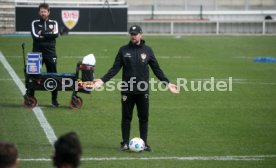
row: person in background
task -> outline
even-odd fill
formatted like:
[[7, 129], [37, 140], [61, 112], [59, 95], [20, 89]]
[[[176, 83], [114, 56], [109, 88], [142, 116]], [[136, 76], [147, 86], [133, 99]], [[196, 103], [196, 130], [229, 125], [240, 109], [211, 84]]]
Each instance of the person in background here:
[[[39, 5], [38, 10], [39, 20], [34, 20], [31, 25], [31, 32], [33, 40], [33, 47], [32, 51], [34, 52], [38, 52], [42, 53], [42, 58], [43, 58], [42, 62], [46, 65], [46, 69], [48, 73], [56, 73], [57, 71], [57, 65], [56, 44], [56, 39], [59, 35], [59, 32], [58, 25], [57, 21], [49, 19], [50, 12], [50, 8], [48, 4], [47, 3], [43, 3]], [[52, 106], [57, 108], [59, 104], [57, 100], [57, 94], [58, 94], [57, 90], [53, 90], [55, 91], [52, 91]], [[34, 97], [34, 90], [30, 89], [27, 94], [28, 96], [33, 97]]]
[[13, 143], [5, 142], [0, 141], [0, 168], [16, 168], [18, 166], [19, 162], [18, 157], [18, 153], [17, 148]]
[[59, 137], [57, 141], [54, 144], [54, 150], [53, 163], [54, 167], [59, 168], [77, 168], [80, 164], [80, 160], [82, 152], [82, 149], [80, 141], [77, 134], [74, 132], [69, 132]]

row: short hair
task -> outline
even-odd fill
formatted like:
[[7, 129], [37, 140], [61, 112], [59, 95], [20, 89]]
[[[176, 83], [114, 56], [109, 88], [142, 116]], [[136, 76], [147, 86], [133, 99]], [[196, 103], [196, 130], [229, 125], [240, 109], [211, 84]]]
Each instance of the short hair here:
[[46, 9], [49, 11], [50, 11], [50, 9], [49, 4], [45, 3], [41, 3], [38, 8], [39, 12], [41, 8]]
[[58, 168], [65, 164], [68, 164], [75, 168], [79, 166], [80, 162], [80, 158], [82, 153], [82, 150], [80, 142], [78, 136], [75, 132], [70, 132], [66, 134], [59, 137], [57, 141], [55, 142], [54, 146], [55, 152], [54, 150], [53, 162], [54, 166], [58, 167]]
[[7, 168], [13, 166], [16, 162], [18, 156], [18, 152], [16, 147], [13, 143], [5, 142], [0, 142], [0, 167], [3, 168]]

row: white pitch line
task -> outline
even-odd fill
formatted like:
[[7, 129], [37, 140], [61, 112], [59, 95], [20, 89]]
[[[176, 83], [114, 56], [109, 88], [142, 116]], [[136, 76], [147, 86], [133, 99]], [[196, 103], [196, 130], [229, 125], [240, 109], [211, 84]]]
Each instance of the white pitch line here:
[[[85, 56], [61, 56], [59, 57], [69, 59], [74, 58], [82, 58]], [[110, 58], [112, 57], [104, 56], [96, 56], [96, 59], [103, 59]]]
[[[276, 85], [276, 83], [272, 82], [251, 82], [246, 80], [248, 79], [237, 79], [239, 78], [235, 79], [233, 77], [232, 81], [234, 81], [231, 83], [236, 84], [240, 84], [245, 85], [243, 84], [256, 85]], [[210, 79], [206, 79], [208, 78], [204, 79], [186, 79], [189, 81], [210, 81]], [[226, 81], [226, 82], [230, 80], [228, 79], [214, 79], [215, 82], [220, 81]], [[116, 81], [114, 82], [121, 81], [123, 80], [119, 78], [112, 78], [111, 81]]]
[[[234, 81], [231, 83], [236, 84], [247, 85], [245, 84], [254, 85], [276, 85], [276, 83], [274, 82], [251, 82], [246, 80], [248, 79], [234, 79], [233, 77], [232, 81]], [[189, 79], [191, 80], [187, 80], [190, 81], [210, 81], [210, 79]], [[13, 79], [9, 78], [0, 78], [0, 81], [13, 81]], [[214, 79], [215, 82], [220, 81], [226, 81], [226, 82], [230, 80], [228, 79]], [[120, 81], [123, 79], [114, 78], [112, 79], [110, 80], [112, 81]], [[24, 78], [20, 78], [21, 82], [22, 81], [26, 80]]]
[[[189, 56], [156, 56], [157, 59], [190, 59], [193, 57]], [[60, 58], [72, 59], [75, 58], [82, 58], [85, 56], [59, 56], [61, 57], [57, 57]], [[96, 59], [102, 59], [115, 58], [115, 54], [114, 56], [96, 56]], [[8, 58], [18, 58], [23, 56], [5, 56]]]
[[232, 82], [235, 84], [243, 84], [256, 85], [276, 85], [276, 83], [270, 82]]
[[18, 58], [23, 56], [4, 56], [7, 58]]
[[[13, 81], [13, 79], [11, 78], [0, 78], [0, 81]], [[26, 79], [24, 79], [24, 78], [20, 78], [21, 81]]]
[[[52, 128], [45, 117], [43, 112], [40, 107], [36, 106], [38, 107], [36, 107], [32, 109], [34, 113], [40, 124], [40, 125], [43, 129], [45, 134], [46, 134], [47, 138], [52, 146], [57, 139], [57, 138]], [[3, 55], [1, 51], [0, 52], [0, 60], [5, 68], [12, 78], [20, 90], [22, 95], [24, 95], [26, 90], [24, 85], [13, 69]]]
[[156, 56], [157, 59], [161, 58], [162, 59], [190, 59], [193, 57], [189, 56]]
[[254, 59], [254, 57], [242, 56], [235, 56], [232, 58], [241, 59]]
[[[194, 79], [190, 79], [190, 81], [211, 81], [211, 78], [201, 78], [203, 79], [197, 78], [199, 79], [196, 78]], [[229, 78], [220, 79], [214, 78], [214, 81], [229, 81]], [[247, 81], [247, 79], [232, 78], [232, 81]]]
[[[250, 161], [263, 160], [269, 158], [276, 158], [276, 155], [250, 155], [246, 156], [185, 156], [181, 157], [177, 156], [173, 157], [85, 157], [80, 159], [83, 161], [119, 161], [138, 160], [176, 160], [185, 161], [202, 160], [206, 161], [211, 160], [218, 161], [239, 161], [237, 160], [244, 161]], [[30, 161], [28, 162], [34, 161], [38, 162], [47, 161], [52, 161], [52, 159], [48, 158], [33, 158], [27, 159], [21, 158], [20, 161]]]
[[[157, 59], [190, 59], [193, 57], [189, 56], [156, 56]], [[68, 58], [66, 59], [75, 58], [82, 58], [85, 56], [61, 56], [61, 58]], [[96, 59], [100, 59], [98, 58], [102, 59], [111, 58], [115, 58], [115, 56], [96, 56]]]
[[[82, 58], [85, 56], [60, 56], [57, 58], [64, 58], [68, 59], [77, 58]], [[21, 56], [4, 56], [7, 58], [19, 58], [23, 56]], [[111, 57], [105, 56], [97, 56], [97, 59], [105, 58], [109, 58]]]

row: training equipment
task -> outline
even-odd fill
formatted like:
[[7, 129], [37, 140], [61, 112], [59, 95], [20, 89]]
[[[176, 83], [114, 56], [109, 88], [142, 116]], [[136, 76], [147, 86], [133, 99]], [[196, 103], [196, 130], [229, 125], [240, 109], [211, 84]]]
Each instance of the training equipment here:
[[143, 151], [145, 147], [145, 143], [144, 142], [141, 138], [137, 137], [136, 137], [132, 139], [131, 139], [129, 143], [129, 147], [130, 151], [137, 152], [141, 152]]
[[40, 53], [28, 53], [27, 58], [27, 74], [40, 74], [42, 71], [42, 54]]
[[[78, 62], [76, 66], [76, 73], [45, 73], [41, 72], [42, 66], [42, 57], [41, 53], [34, 53], [30, 52], [27, 56], [27, 66], [25, 60], [25, 53], [24, 49], [25, 47], [24, 43], [22, 44], [23, 54], [24, 70], [26, 93], [24, 96], [24, 104], [23, 102], [24, 107], [31, 109], [37, 105], [37, 99], [29, 94], [30, 90], [51, 91], [57, 90], [60, 91], [73, 91], [70, 103], [70, 109], [80, 109], [82, 105], [83, 101], [82, 101], [81, 97], [77, 96], [78, 92], [86, 93], [90, 93], [92, 90], [92, 86], [94, 78], [94, 68], [96, 60], [93, 54], [88, 54], [90, 55], [85, 56], [83, 60]], [[52, 105], [58, 106], [57, 101]], [[80, 71], [81, 73], [81, 77], [79, 77]]]

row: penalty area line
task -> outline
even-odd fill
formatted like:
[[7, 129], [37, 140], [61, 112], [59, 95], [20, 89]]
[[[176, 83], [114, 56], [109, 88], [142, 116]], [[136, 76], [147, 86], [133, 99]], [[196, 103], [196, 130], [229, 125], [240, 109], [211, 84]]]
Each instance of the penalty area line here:
[[[47, 138], [51, 145], [55, 144], [54, 143], [57, 139], [56, 135], [55, 135], [54, 131], [51, 126], [48, 122], [43, 112], [39, 106], [37, 106], [32, 109], [36, 117], [39, 122], [40, 126], [43, 128], [44, 132], [45, 133]], [[24, 85], [13, 69], [5, 58], [1, 51], [0, 52], [0, 60], [4, 67], [12, 78], [15, 83], [18, 87], [22, 95], [24, 95], [26, 90]]]

